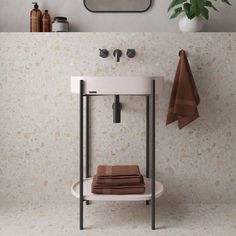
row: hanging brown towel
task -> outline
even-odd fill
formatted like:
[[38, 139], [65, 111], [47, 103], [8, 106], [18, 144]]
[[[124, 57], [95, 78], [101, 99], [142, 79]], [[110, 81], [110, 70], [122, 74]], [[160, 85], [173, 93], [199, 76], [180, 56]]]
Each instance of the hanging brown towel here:
[[177, 120], [178, 120], [178, 126], [180, 130], [182, 128], [199, 117], [199, 113], [198, 112], [197, 107], [200, 102], [200, 100], [195, 83], [193, 77], [186, 55], [184, 50], [181, 50], [179, 53], [180, 58], [179, 61], [175, 77], [170, 100], [168, 113], [167, 118], [167, 125]]

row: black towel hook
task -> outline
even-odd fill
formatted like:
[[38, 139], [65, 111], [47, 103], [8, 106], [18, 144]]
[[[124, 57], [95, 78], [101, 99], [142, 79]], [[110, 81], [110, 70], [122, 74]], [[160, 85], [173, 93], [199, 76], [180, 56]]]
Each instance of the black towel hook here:
[[180, 56], [182, 52], [186, 52], [182, 49], [181, 49], [178, 54], [180, 55], [178, 56]]

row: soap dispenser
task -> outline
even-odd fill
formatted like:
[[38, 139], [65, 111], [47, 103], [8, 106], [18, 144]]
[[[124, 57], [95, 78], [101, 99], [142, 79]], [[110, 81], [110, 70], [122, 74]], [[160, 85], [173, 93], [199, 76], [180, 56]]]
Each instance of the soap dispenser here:
[[51, 32], [51, 21], [50, 16], [48, 12], [48, 10], [45, 10], [44, 14], [42, 16], [42, 29], [41, 27], [42, 32]]
[[41, 28], [42, 14], [40, 10], [38, 9], [39, 7], [37, 3], [38, 2], [34, 2], [31, 4], [34, 4], [34, 9], [31, 10], [30, 15], [30, 31], [33, 32], [41, 32]]

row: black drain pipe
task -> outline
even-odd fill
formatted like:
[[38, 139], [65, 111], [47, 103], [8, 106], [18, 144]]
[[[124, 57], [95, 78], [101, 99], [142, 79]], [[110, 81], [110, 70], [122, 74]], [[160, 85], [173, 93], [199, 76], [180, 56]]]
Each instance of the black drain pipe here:
[[114, 102], [112, 106], [113, 110], [113, 123], [120, 123], [121, 121], [121, 110], [122, 106], [119, 100], [119, 95], [115, 95], [114, 98]]

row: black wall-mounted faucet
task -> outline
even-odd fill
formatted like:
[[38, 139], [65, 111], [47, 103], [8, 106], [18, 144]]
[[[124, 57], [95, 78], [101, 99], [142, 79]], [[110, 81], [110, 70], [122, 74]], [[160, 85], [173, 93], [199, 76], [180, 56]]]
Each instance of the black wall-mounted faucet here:
[[116, 57], [116, 61], [119, 62], [120, 62], [120, 58], [122, 55], [122, 51], [120, 49], [116, 49], [115, 51], [114, 49], [113, 56]]
[[[123, 54], [121, 50], [119, 49], [115, 49], [113, 52], [113, 56], [115, 57], [117, 62], [120, 62], [120, 58], [122, 55]], [[109, 55], [109, 51], [106, 49], [99, 49], [99, 56], [103, 58], [107, 58]], [[136, 52], [135, 49], [127, 49], [126, 54], [128, 58], [134, 58], [136, 56]]]

